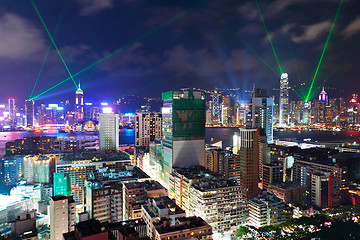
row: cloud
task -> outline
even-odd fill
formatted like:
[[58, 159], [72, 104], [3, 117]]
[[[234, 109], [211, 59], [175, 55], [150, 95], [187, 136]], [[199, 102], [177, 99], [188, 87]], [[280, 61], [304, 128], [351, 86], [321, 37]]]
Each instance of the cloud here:
[[219, 74], [226, 72], [230, 69], [235, 72], [238, 71], [246, 71], [250, 70], [256, 65], [255, 61], [253, 57], [248, 55], [244, 50], [240, 49], [234, 49], [230, 51], [230, 55], [228, 57], [218, 56], [222, 54], [216, 54], [208, 49], [202, 48], [204, 49], [191, 50], [186, 48], [180, 44], [171, 49], [166, 51], [164, 55], [166, 59], [163, 65], [164, 69], [180, 72], [184, 72], [189, 71], [203, 77], [212, 77]]
[[114, 6], [113, 0], [75, 0], [77, 3], [81, 5], [80, 15], [82, 16], [86, 16], [94, 14], [106, 9], [111, 8]]
[[358, 16], [355, 20], [350, 23], [342, 32], [342, 36], [343, 34], [346, 38], [350, 37], [360, 31], [360, 16]]
[[41, 31], [37, 28], [28, 20], [15, 14], [8, 13], [0, 17], [0, 34], [1, 38], [0, 45], [0, 58], [15, 60], [22, 60], [37, 59], [37, 53], [42, 50], [46, 48], [44, 37]]
[[239, 7], [238, 10], [241, 15], [245, 18], [249, 20], [253, 20], [259, 17], [259, 14], [257, 9], [256, 8], [254, 3], [250, 2], [246, 2], [246, 3]]
[[292, 41], [296, 43], [300, 43], [314, 40], [323, 33], [329, 31], [331, 27], [331, 22], [329, 21], [325, 21], [311, 25], [303, 27], [305, 29], [304, 30], [303, 34], [297, 36], [293, 35], [291, 38]]
[[[153, 71], [153, 68], [151, 67], [157, 60], [155, 56], [151, 54], [147, 54], [143, 49], [144, 44], [137, 42], [128, 48], [113, 56], [107, 59], [99, 65], [99, 69], [110, 73], [110, 75], [115, 76], [125, 75], [128, 76], [138, 76], [142, 75], [145, 76]], [[109, 54], [109, 51], [103, 54], [105, 56]]]

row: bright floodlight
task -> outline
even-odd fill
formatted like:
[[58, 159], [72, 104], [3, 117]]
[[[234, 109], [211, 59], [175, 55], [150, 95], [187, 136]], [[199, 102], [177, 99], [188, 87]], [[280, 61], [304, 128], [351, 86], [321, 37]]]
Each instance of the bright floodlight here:
[[113, 113], [112, 108], [110, 107], [106, 107], [102, 109], [103, 111], [103, 113], [108, 114]]

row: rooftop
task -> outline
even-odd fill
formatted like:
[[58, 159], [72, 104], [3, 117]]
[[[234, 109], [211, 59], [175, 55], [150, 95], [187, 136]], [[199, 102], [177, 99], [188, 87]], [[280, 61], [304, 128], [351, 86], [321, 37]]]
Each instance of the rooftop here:
[[100, 223], [100, 221], [93, 219], [91, 219], [89, 220], [77, 223], [76, 225], [76, 229], [79, 233], [82, 238], [100, 233], [105, 232], [106, 230], [103, 224]]
[[185, 211], [179, 207], [176, 203], [174, 199], [170, 199], [168, 196], [153, 198], [148, 202], [150, 203], [142, 205], [142, 206], [152, 218], [158, 217], [159, 213], [158, 209], [162, 210], [167, 208], [169, 211], [165, 214], [169, 215], [167, 216], [181, 214], [185, 214]]
[[138, 181], [150, 179], [150, 177], [139, 168], [138, 167], [128, 166], [122, 166], [121, 168], [111, 169], [102, 168], [98, 170], [93, 170], [90, 174], [89, 178], [87, 180], [88, 183], [91, 183], [93, 188], [105, 187], [103, 186], [105, 185], [118, 184], [124, 181]]
[[205, 168], [200, 166], [195, 166], [197, 167], [185, 168], [174, 168], [175, 171], [171, 174], [183, 175], [186, 178], [190, 180], [195, 180], [192, 186], [199, 190], [204, 191], [214, 189], [234, 186], [238, 186], [237, 182], [234, 180], [226, 180], [223, 176], [206, 169]]
[[[176, 223], [175, 225], [157, 228], [158, 233], [161, 234], [179, 231], [201, 227], [207, 227], [211, 229], [211, 226], [205, 222], [202, 218], [194, 216], [190, 217], [180, 217], [176, 219]], [[163, 226], [164, 224], [163, 222], [168, 220], [164, 219], [158, 223], [154, 223], [154, 226]], [[208, 233], [209, 236], [212, 233]]]
[[127, 189], [132, 189], [143, 188], [148, 191], [162, 189], [164, 189], [164, 187], [158, 182], [154, 180], [146, 180], [148, 181], [140, 182], [132, 182], [126, 183], [124, 184]]
[[74, 201], [72, 196], [68, 196], [56, 195], [58, 196], [53, 196], [50, 198], [54, 201], [56, 201], [68, 199], [69, 204], [70, 203], [74, 203], [76, 201]]
[[66, 153], [62, 155], [61, 161], [65, 162], [78, 161], [82, 160], [103, 161], [126, 160], [130, 160], [129, 154], [119, 151], [111, 151], [113, 150], [106, 151], [86, 150], [83, 151], [74, 152], [70, 153]]

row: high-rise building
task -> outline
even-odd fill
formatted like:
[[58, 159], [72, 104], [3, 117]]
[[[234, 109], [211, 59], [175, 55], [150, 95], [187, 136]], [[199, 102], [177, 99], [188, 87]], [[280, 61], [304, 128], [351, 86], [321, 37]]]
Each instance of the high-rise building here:
[[75, 225], [76, 221], [76, 204], [72, 197], [73, 196], [64, 196], [58, 195], [52, 197], [50, 201], [50, 240], [59, 240], [63, 239], [62, 237], [63, 233], [67, 233], [74, 230]]
[[137, 113], [136, 117], [135, 132], [135, 146], [143, 146], [148, 148], [150, 143], [150, 142], [154, 142], [156, 140], [161, 141], [162, 137], [162, 117], [161, 113]]
[[26, 123], [26, 127], [30, 128], [34, 126], [34, 101], [32, 100], [26, 100], [25, 103], [25, 111]]
[[240, 182], [241, 190], [244, 196], [248, 199], [254, 198], [258, 196], [259, 169], [259, 129], [248, 129], [240, 128], [240, 148], [238, 153], [240, 156]]
[[124, 199], [123, 208], [123, 218], [124, 220], [141, 218], [141, 205], [148, 203], [150, 198], [154, 198], [168, 196], [167, 190], [160, 184], [156, 181], [145, 181], [143, 182], [135, 182], [123, 183], [123, 201]]
[[56, 163], [59, 159], [54, 155], [45, 155], [34, 158], [34, 182], [37, 183], [48, 184], [52, 184], [53, 182], [53, 174], [55, 173], [55, 169]]
[[187, 216], [191, 216], [194, 215], [203, 218], [212, 228], [214, 233], [220, 234], [224, 237], [233, 237], [237, 232], [239, 226], [248, 224], [248, 212], [246, 200], [243, 196], [240, 185], [234, 180], [226, 180], [221, 176], [210, 171], [202, 167], [194, 167], [192, 168], [175, 168], [170, 176], [169, 194], [170, 198], [174, 198], [177, 204], [186, 212]]
[[283, 73], [281, 76], [280, 81], [280, 98], [279, 109], [280, 107], [279, 116], [279, 126], [285, 126], [289, 125], [289, 88], [288, 75], [287, 73]]
[[324, 102], [326, 107], [327, 105], [328, 107], [329, 102], [328, 95], [324, 89], [324, 88], [323, 86], [322, 90], [319, 95], [319, 100], [320, 102]]
[[68, 175], [64, 173], [54, 173], [54, 181], [53, 188], [54, 196], [58, 195], [69, 196], [71, 195], [71, 184], [69, 175]]
[[11, 127], [15, 127], [16, 123], [16, 112], [15, 99], [11, 98], [9, 99], [8, 100], [8, 105], [9, 117], [8, 121], [9, 119], [9, 124]]
[[302, 122], [304, 124], [310, 124], [311, 122], [311, 102], [309, 101], [307, 102], [305, 102], [303, 107]]
[[[131, 166], [127, 166], [115, 169], [101, 168], [101, 169], [92, 171], [85, 183], [86, 193], [86, 210], [89, 214], [91, 218], [94, 218], [102, 222], [117, 222], [123, 220], [123, 210], [124, 212], [125, 198], [123, 189], [124, 187], [123, 183], [140, 182], [151, 179], [151, 178], [138, 168]], [[143, 198], [143, 196], [135, 192], [131, 198], [135, 203], [137, 198]], [[129, 200], [127, 205], [129, 207]], [[128, 199], [130, 196], [127, 196]]]
[[1, 164], [3, 176], [4, 177], [3, 181], [7, 183], [14, 183], [22, 179], [24, 169], [23, 162], [23, 157], [19, 156], [5, 156], [3, 160], [2, 158]]
[[142, 210], [142, 215], [145, 222], [147, 226], [147, 235], [149, 238], [158, 240], [165, 239], [187, 239], [191, 238], [208, 240], [206, 239], [212, 239], [212, 230], [211, 226], [199, 217], [186, 217], [185, 212], [176, 204], [174, 200], [167, 197], [152, 198], [149, 203], [141, 206]]
[[84, 119], [84, 105], [83, 94], [84, 94], [80, 87], [80, 82], [77, 91], [76, 89], [75, 96], [75, 121], [80, 121]]
[[122, 152], [116, 152], [104, 152], [100, 153], [92, 152], [87, 152], [75, 154], [70, 154], [64, 155], [61, 161], [56, 164], [56, 173], [63, 173], [67, 174], [70, 178], [72, 195], [77, 204], [84, 204], [85, 181], [89, 176], [92, 170], [96, 170], [102, 168], [107, 168], [112, 169], [124, 166], [131, 165], [131, 161], [128, 155]]
[[262, 227], [268, 225], [272, 225], [281, 223], [285, 221], [285, 205], [283, 201], [273, 195], [270, 195], [263, 198], [254, 198], [249, 201], [249, 225], [257, 228]]
[[283, 182], [283, 164], [280, 162], [273, 162], [275, 163], [267, 164], [263, 164], [262, 167], [262, 185], [263, 189], [268, 189], [269, 185], [275, 184]]
[[17, 217], [16, 221], [11, 222], [11, 234], [2, 239], [18, 239], [37, 240], [38, 238], [38, 232], [36, 226], [36, 211], [33, 210], [29, 212], [26, 212]]
[[205, 93], [200, 91], [186, 90], [164, 92], [162, 95], [163, 103], [162, 113], [163, 119], [163, 138], [162, 142], [163, 148], [163, 169], [159, 170], [164, 173], [165, 178], [163, 181], [168, 185], [168, 175], [171, 171], [173, 167], [186, 167], [198, 165], [205, 166]]
[[100, 114], [100, 124], [99, 139], [100, 137], [99, 144], [99, 148], [102, 150], [119, 150], [119, 116], [118, 114], [108, 113], [103, 113], [105, 114]]
[[254, 88], [252, 94], [251, 100], [249, 104], [249, 110], [247, 116], [247, 127], [255, 129], [256, 128], [260, 128], [264, 129], [267, 139], [267, 141], [270, 145], [273, 141], [273, 98], [269, 97], [268, 93], [266, 89], [258, 89]]
[[213, 94], [212, 97], [212, 121], [213, 125], [218, 125], [220, 121], [220, 111], [221, 107], [220, 102], [220, 94], [219, 94], [217, 89], [215, 89]]

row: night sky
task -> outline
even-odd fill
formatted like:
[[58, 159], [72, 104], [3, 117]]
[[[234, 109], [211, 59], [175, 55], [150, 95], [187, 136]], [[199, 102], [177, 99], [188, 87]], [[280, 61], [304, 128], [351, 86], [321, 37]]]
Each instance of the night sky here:
[[[161, 92], [186, 87], [195, 87], [209, 90], [215, 87], [223, 89], [240, 88], [237, 92], [241, 99], [244, 90], [250, 90], [254, 83], [258, 87], [271, 89], [279, 87], [280, 72], [270, 44], [255, 1], [213, 0], [184, 0], [178, 1], [170, 0], [33, 0], [66, 64], [76, 83], [81, 82], [81, 87], [84, 91], [86, 101], [110, 101], [131, 94], [152, 97], [161, 97]], [[69, 77], [68, 73], [37, 14], [30, 0], [1, 0], [0, 9], [0, 73], [1, 79], [0, 102], [5, 102], [7, 98], [14, 97], [20, 103], [31, 96], [35, 96]], [[259, 0], [258, 5], [261, 11], [281, 67], [283, 71], [288, 73], [290, 84], [303, 97], [309, 88], [341, 0], [275, 0], [271, 1]], [[358, 57], [360, 53], [360, 0], [343, 0], [342, 5], [314, 84], [313, 93], [318, 94], [320, 87], [335, 88], [334, 95], [345, 89], [345, 95], [360, 91], [360, 67]], [[41, 102], [55, 102], [72, 98], [76, 89], [72, 80], [70, 79], [37, 98]], [[292, 91], [291, 98], [295, 100], [301, 99]], [[87, 67], [94, 63], [98, 63], [83, 71]], [[98, 61], [106, 56], [104, 61]], [[37, 84], [33, 90], [37, 78]]]

